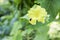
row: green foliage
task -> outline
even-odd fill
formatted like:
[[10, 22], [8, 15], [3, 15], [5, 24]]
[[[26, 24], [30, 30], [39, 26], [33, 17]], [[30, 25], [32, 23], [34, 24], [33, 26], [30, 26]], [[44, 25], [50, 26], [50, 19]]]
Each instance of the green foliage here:
[[[49, 38], [48, 32], [50, 28], [49, 25], [50, 27], [51, 22], [56, 21], [54, 22], [59, 22], [59, 28], [60, 26], [60, 0], [5, 0], [5, 5], [4, 3], [2, 4], [0, 4], [0, 40], [60, 40], [60, 36], [59, 38]], [[36, 5], [40, 5], [41, 7], [46, 9], [48, 15], [50, 15], [47, 20], [47, 18], [46, 17], [46, 22], [44, 24], [39, 22], [36, 23], [36, 25], [33, 25], [29, 23], [29, 20], [26, 20], [29, 18], [25, 17], [25, 16], [30, 8], [34, 5], [36, 4]], [[59, 17], [57, 20], [56, 17], [59, 12]], [[60, 30], [58, 30], [59, 32], [60, 34]], [[1, 3], [1, 0], [0, 2]], [[3, 1], [4, 1], [4, 0], [3, 0]]]

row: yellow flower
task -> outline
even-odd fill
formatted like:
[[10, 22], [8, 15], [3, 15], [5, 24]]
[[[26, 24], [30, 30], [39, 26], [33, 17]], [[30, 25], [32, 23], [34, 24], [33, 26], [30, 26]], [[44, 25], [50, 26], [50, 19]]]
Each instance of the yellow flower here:
[[29, 21], [32, 25], [36, 24], [36, 19], [39, 23], [40, 22], [44, 23], [45, 21], [45, 19], [47, 15], [47, 13], [45, 9], [38, 5], [34, 5], [28, 12], [28, 14], [27, 14], [29, 18], [33, 18], [31, 19], [33, 20]]
[[38, 18], [38, 22], [46, 23], [45, 22], [45, 18]]
[[34, 19], [30, 19], [30, 21], [29, 22], [34, 25], [36, 24], [36, 20]]

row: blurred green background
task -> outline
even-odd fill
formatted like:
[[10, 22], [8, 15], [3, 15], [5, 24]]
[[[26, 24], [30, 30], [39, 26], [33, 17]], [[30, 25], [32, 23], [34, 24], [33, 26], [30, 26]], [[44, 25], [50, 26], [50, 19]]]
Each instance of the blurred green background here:
[[[50, 23], [54, 21], [59, 23], [59, 27], [60, 27], [60, 0], [0, 0], [0, 40], [60, 40], [60, 37], [50, 38], [49, 37], [48, 32], [50, 28], [49, 29]], [[22, 17], [27, 14], [27, 11], [34, 5], [36, 5], [34, 4], [39, 5], [44, 8], [45, 8], [48, 14], [49, 15], [50, 15], [47, 21], [45, 22], [47, 23], [41, 24], [43, 23], [38, 23], [38, 21], [36, 25], [31, 25], [28, 21], [27, 19], [21, 18]], [[57, 18], [56, 20], [56, 16], [59, 16], [58, 20]], [[58, 31], [59, 33], [59, 37], [60, 35], [60, 30]], [[59, 15], [57, 15], [58, 13]], [[57, 34], [58, 34], [58, 33], [57, 32]], [[52, 36], [53, 36], [53, 35], [52, 34]]]

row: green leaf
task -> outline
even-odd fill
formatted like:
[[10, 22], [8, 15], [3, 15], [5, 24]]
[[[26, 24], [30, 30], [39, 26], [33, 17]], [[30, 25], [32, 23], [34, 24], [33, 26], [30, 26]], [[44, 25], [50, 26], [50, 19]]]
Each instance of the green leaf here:
[[22, 26], [21, 26], [20, 22], [16, 21], [18, 22], [15, 22], [13, 26], [11, 27], [13, 27], [11, 32], [10, 35], [14, 35]]
[[14, 0], [14, 1], [17, 5], [23, 0]]
[[48, 40], [48, 36], [47, 32], [48, 34], [48, 29], [47, 25], [42, 25], [42, 26], [38, 24], [37, 26], [38, 28], [37, 29], [37, 33], [35, 38], [33, 39], [36, 40]]
[[21, 31], [18, 30], [13, 37], [13, 40], [22, 40], [22, 36]]
[[55, 18], [57, 14], [60, 10], [60, 0], [37, 0], [37, 3], [41, 3], [39, 4], [46, 9], [48, 14], [50, 15], [50, 20], [48, 21], [53, 21]]

